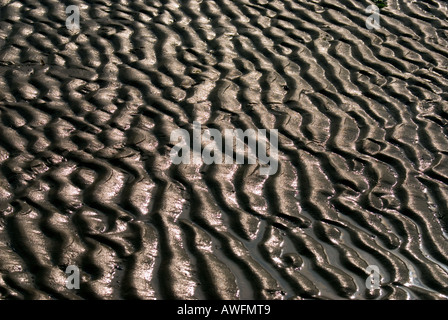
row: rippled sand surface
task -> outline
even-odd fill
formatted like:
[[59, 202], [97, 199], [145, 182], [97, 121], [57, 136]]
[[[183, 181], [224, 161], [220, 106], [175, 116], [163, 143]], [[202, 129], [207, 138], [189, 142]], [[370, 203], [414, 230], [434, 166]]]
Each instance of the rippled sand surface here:
[[[390, 0], [380, 13], [381, 29], [366, 29], [368, 0], [90, 0], [0, 0], [0, 298], [5, 299], [169, 299], [289, 299], [293, 298], [342, 299], [444, 299], [448, 297], [448, 101], [448, 11], [446, 1]], [[259, 175], [257, 165], [224, 165], [172, 164], [170, 135], [176, 128], [191, 130], [193, 121], [201, 122], [203, 129], [278, 129], [279, 139], [279, 170], [274, 176]], [[68, 30], [65, 26], [67, 5], [79, 5], [81, 30]], [[80, 290], [67, 290], [65, 269], [70, 265], [78, 266], [81, 272]], [[368, 265], [377, 265], [382, 278], [380, 290], [366, 290]]]

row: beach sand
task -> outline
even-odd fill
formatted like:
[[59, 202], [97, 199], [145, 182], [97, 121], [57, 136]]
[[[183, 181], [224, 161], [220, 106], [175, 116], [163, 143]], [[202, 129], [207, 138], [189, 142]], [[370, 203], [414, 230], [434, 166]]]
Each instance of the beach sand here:
[[[389, 0], [379, 13], [379, 29], [366, 28], [368, 0], [72, 0], [0, 0], [0, 299], [446, 299], [448, 295], [448, 40], [447, 3], [441, 0], [421, 1]], [[272, 175], [259, 175], [259, 164], [173, 164], [170, 158], [172, 132], [181, 129], [191, 132], [195, 120], [205, 129], [278, 130], [278, 171]], [[80, 271], [80, 289], [68, 289], [66, 267], [75, 265]], [[79, 6], [79, 29], [67, 29], [68, 5]], [[377, 273], [371, 276], [369, 266], [376, 266]]]

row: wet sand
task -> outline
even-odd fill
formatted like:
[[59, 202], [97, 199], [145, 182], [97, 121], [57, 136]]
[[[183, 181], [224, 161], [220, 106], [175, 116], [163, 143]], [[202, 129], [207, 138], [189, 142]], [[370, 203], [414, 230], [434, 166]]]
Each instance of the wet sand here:
[[[390, 0], [380, 12], [380, 29], [367, 30], [365, 9], [372, 1], [300, 0], [104, 0], [98, 1], [0, 0], [0, 299], [440, 299], [448, 298], [448, 40], [447, 3], [441, 0], [419, 1]], [[171, 164], [171, 133], [177, 129], [191, 130], [195, 120], [205, 129], [277, 129], [279, 136], [279, 166], [276, 175], [260, 176], [257, 164]], [[80, 290], [66, 289], [64, 272], [69, 265], [78, 266], [81, 272]], [[67, 5], [80, 6], [80, 30], [68, 30], [65, 26]], [[379, 290], [366, 290], [367, 266], [377, 265], [382, 279]]]

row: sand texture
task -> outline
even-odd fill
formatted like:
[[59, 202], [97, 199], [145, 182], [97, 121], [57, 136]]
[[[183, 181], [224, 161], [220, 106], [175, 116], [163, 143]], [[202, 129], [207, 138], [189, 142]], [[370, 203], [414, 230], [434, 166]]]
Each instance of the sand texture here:
[[[368, 0], [23, 0], [0, 0], [0, 299], [447, 299], [448, 293], [448, 12], [446, 0], [391, 0], [380, 12], [381, 29], [366, 29]], [[177, 129], [192, 130], [194, 121], [200, 122], [203, 129], [278, 129], [278, 172], [272, 176], [259, 175], [259, 164], [172, 164], [170, 134]], [[367, 266], [378, 265], [382, 279], [379, 290], [366, 290]], [[80, 30], [66, 29], [66, 6], [77, 5], [80, 9]], [[81, 272], [80, 290], [66, 288], [66, 269], [70, 265], [78, 266]]]

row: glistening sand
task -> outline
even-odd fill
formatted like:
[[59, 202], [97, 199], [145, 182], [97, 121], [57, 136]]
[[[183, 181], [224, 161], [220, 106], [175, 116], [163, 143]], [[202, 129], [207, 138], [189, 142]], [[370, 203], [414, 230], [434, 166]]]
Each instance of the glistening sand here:
[[[169, 299], [255, 299], [325, 298], [380, 299], [446, 299], [448, 295], [448, 139], [448, 41], [447, 2], [440, 0], [419, 1], [389, 0], [389, 6], [381, 10], [381, 29], [370, 31], [365, 27], [367, 0], [103, 0], [99, 1], [23, 0], [0, 0], [0, 294], [2, 299]], [[257, 165], [172, 165], [169, 156], [171, 131], [181, 128], [191, 130], [193, 121], [200, 121], [205, 129], [277, 129], [279, 133], [279, 171], [271, 177], [259, 176]], [[371, 293], [366, 289], [366, 266], [378, 265], [382, 278], [381, 289]], [[67, 265], [78, 265], [81, 271], [81, 289], [72, 291], [65, 287]], [[81, 30], [71, 31], [65, 27], [67, 5], [79, 5]]]

